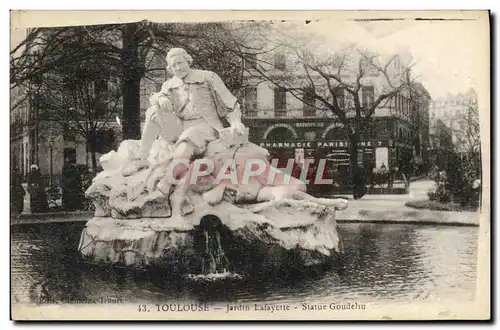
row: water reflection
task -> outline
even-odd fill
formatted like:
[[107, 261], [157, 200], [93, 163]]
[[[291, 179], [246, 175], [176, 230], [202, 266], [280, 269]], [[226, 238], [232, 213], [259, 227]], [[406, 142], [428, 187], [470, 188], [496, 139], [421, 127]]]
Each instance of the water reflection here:
[[331, 297], [339, 300], [358, 299], [368, 303], [385, 300], [411, 301], [417, 299], [433, 300], [447, 298], [474, 299], [475, 286], [478, 229], [469, 227], [441, 227], [408, 225], [342, 224], [339, 229], [344, 241], [346, 255], [342, 268], [305, 275], [291, 273], [280, 277], [269, 279], [254, 278], [234, 279], [213, 283], [198, 282], [184, 278], [173, 279], [163, 272], [148, 272], [92, 265], [82, 263], [76, 249], [83, 224], [67, 224], [56, 223], [33, 226], [18, 226], [12, 228], [12, 296], [14, 302], [62, 301], [107, 298], [121, 299], [130, 302], [202, 301], [206, 302], [247, 301], [300, 301]]

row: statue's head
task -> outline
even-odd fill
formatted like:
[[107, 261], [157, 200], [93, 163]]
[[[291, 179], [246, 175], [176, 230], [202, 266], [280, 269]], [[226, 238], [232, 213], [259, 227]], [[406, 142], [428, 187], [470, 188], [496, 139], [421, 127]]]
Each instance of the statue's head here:
[[167, 62], [167, 69], [170, 69], [174, 75], [180, 78], [184, 78], [189, 72], [191, 70], [190, 67], [193, 61], [192, 57], [182, 48], [172, 48], [167, 54], [166, 58]]

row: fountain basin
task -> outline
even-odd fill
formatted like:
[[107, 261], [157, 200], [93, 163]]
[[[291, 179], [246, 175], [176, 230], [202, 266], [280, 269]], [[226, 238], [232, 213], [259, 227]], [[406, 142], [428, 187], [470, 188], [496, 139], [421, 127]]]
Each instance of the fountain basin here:
[[269, 202], [238, 206], [226, 202], [213, 206], [201, 202], [197, 204], [194, 212], [186, 216], [128, 219], [108, 217], [95, 217], [88, 221], [81, 235], [79, 249], [85, 259], [121, 266], [136, 268], [158, 267], [173, 273], [188, 273], [197, 274], [211, 272], [222, 272], [228, 270], [245, 273], [266, 270], [287, 270], [295, 268], [301, 269], [337, 261], [342, 252], [333, 209], [305, 201], [285, 200], [278, 200]]

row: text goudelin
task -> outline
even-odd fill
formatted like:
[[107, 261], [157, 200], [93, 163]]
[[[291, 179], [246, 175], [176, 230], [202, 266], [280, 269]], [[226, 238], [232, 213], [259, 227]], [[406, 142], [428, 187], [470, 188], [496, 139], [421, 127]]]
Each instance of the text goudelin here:
[[349, 302], [345, 303], [341, 303], [331, 302], [332, 303], [320, 304], [316, 304], [302, 303], [301, 305], [301, 309], [305, 311], [318, 310], [365, 310], [366, 306], [363, 304], [355, 302], [353, 303]]

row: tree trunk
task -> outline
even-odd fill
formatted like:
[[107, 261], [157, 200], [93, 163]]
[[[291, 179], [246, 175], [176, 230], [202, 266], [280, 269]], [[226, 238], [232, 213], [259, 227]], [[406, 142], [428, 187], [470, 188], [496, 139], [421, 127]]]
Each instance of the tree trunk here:
[[140, 139], [140, 85], [142, 74], [140, 67], [139, 53], [138, 52], [139, 41], [136, 34], [137, 30], [137, 22], [131, 24], [127, 24], [122, 28], [123, 48], [122, 52], [123, 76], [123, 83], [122, 87], [123, 95], [123, 111], [122, 115], [123, 135], [123, 139]]
[[350, 145], [349, 149], [350, 157], [350, 168], [351, 182], [353, 190], [353, 198], [358, 199], [362, 198], [366, 193], [366, 174], [363, 166], [358, 166], [358, 146], [360, 138], [360, 134], [357, 132], [353, 134], [349, 134]]
[[91, 135], [87, 138], [86, 149], [86, 163], [87, 167], [89, 167], [89, 163], [88, 162], [89, 158], [89, 154], [90, 152], [92, 170], [95, 172], [97, 168], [96, 149], [96, 143], [98, 143], [93, 133], [92, 135]]
[[359, 136], [358, 138], [356, 135], [357, 134], [349, 134], [349, 139], [350, 145], [349, 149], [350, 157], [350, 164], [351, 168], [352, 168], [357, 165], [358, 151]]
[[94, 172], [95, 172], [97, 168], [97, 164], [96, 153], [94, 150], [91, 150], [91, 154], [92, 168]]

